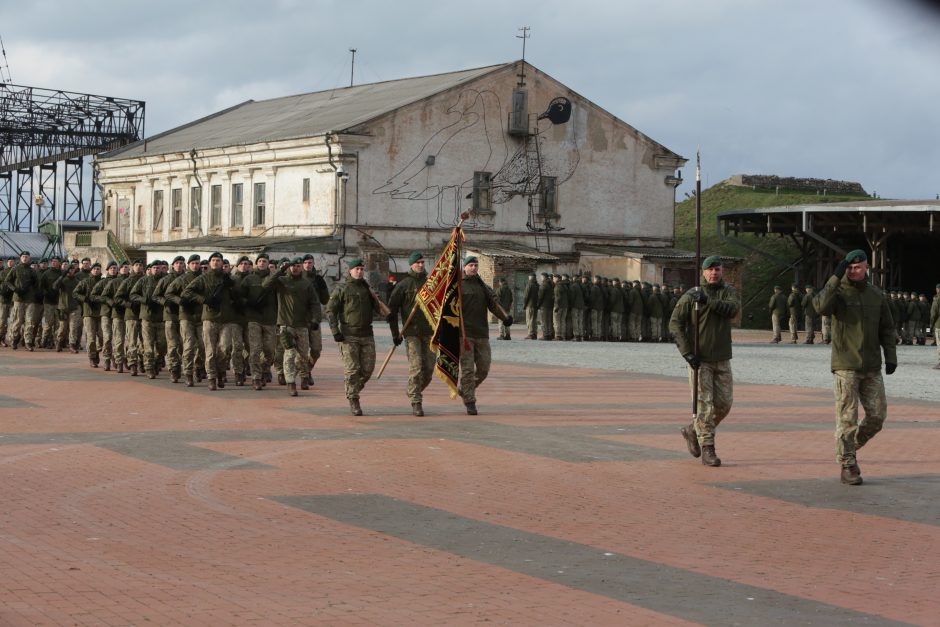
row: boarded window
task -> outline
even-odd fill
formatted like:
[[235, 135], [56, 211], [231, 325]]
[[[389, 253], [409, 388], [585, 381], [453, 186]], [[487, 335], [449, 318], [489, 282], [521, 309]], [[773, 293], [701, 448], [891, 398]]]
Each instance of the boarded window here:
[[222, 199], [222, 185], [213, 185], [210, 189], [210, 228], [221, 228]]
[[492, 211], [491, 194], [491, 182], [492, 174], [489, 172], [481, 172], [474, 172], [472, 199], [472, 207], [475, 212], [482, 212], [484, 213]]
[[253, 187], [253, 226], [263, 226], [265, 223], [265, 183], [255, 183]]
[[547, 177], [543, 176], [540, 183], [541, 195], [541, 212], [548, 217], [558, 217], [557, 186], [557, 177]]
[[302, 178], [302, 202], [308, 203], [310, 200], [310, 178]]
[[182, 220], [182, 189], [178, 188], [171, 190], [171, 199], [172, 221], [171, 226], [173, 229], [177, 229], [181, 228]]
[[243, 183], [237, 183], [232, 185], [231, 204], [231, 227], [243, 227]]
[[153, 223], [152, 227], [154, 231], [158, 231], [162, 230], [163, 224], [163, 214], [164, 210], [163, 201], [163, 190], [155, 190], [153, 194]]
[[202, 221], [201, 212], [202, 187], [192, 187], [190, 197], [190, 223], [189, 225], [191, 229], [200, 229]]

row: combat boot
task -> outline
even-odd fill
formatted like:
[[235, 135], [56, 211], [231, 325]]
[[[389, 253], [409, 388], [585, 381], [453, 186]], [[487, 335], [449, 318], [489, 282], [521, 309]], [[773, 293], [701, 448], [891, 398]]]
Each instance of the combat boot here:
[[211, 391], [215, 391], [218, 389], [217, 386], [217, 382], [216, 378], [209, 378], [208, 381], [208, 389]]
[[117, 363], [117, 373], [124, 373], [126, 368], [126, 362], [122, 360]]
[[218, 376], [216, 377], [216, 381], [217, 387], [222, 390], [225, 386], [226, 381], [224, 376]]
[[30, 343], [26, 343], [25, 346], [28, 352], [33, 352], [34, 350], [34, 345]]
[[315, 384], [314, 380], [312, 376], [312, 370], [308, 373], [307, 378], [309, 386], [313, 387]]
[[933, 369], [940, 370], [940, 362], [938, 362], [938, 364], [933, 367]]
[[420, 417], [425, 415], [423, 409], [422, 404], [419, 400], [419, 402], [412, 402], [412, 412], [414, 416]]
[[299, 396], [298, 395], [297, 388], [295, 383], [294, 382], [290, 382], [287, 386], [289, 391], [289, 395], [293, 397]]
[[286, 379], [283, 373], [281, 373], [277, 375], [277, 380], [279, 385], [286, 385]]
[[261, 391], [263, 388], [262, 379], [260, 378], [253, 378], [252, 381], [252, 386], [255, 391]]
[[185, 374], [185, 383], [186, 387], [194, 387], [194, 381], [195, 377], [191, 371], [187, 371]]
[[62, 352], [64, 347], [63, 343], [61, 342], [57, 342], [55, 348], [56, 348], [56, 352]]
[[172, 383], [178, 383], [180, 378], [181, 373], [179, 368], [172, 368], [170, 372], [170, 379]]
[[236, 376], [236, 380], [235, 382], [236, 386], [243, 386], [245, 382], [245, 375], [242, 373], [236, 373], [235, 378]]
[[133, 362], [130, 366], [130, 372], [131, 376], [135, 377], [138, 376], [138, 367], [136, 362]]
[[702, 464], [708, 466], [717, 467], [721, 465], [721, 460], [717, 456], [714, 445], [705, 445], [701, 447], [702, 453]]
[[19, 337], [13, 337], [12, 341], [12, 345], [11, 347], [13, 351], [17, 350], [19, 343]]
[[300, 386], [301, 390], [309, 390], [308, 378], [307, 376], [303, 376], [302, 378], [301, 376], [301, 382]]
[[108, 372], [111, 371], [111, 359], [107, 358], [104, 361], [104, 371]]
[[700, 457], [702, 452], [697, 437], [694, 426], [691, 424], [680, 430], [686, 442], [690, 454], [696, 458]]
[[350, 399], [349, 402], [352, 415], [357, 416], [362, 416], [363, 414], [360, 403], [358, 399]]
[[776, 344], [781, 342], [781, 338], [779, 337], [775, 337], [769, 342], [775, 344]]
[[841, 483], [849, 485], [862, 485], [863, 480], [860, 474], [860, 468], [856, 463], [849, 466], [843, 466], [841, 470]]
[[156, 378], [157, 374], [156, 366], [153, 366], [149, 368], [148, 367], [147, 372], [148, 378], [152, 380]]
[[469, 415], [478, 415], [478, 411], [476, 407], [475, 402], [465, 402], [466, 412]]
[[79, 345], [77, 344], [73, 345], [71, 345], [70, 349], [73, 354], [77, 354], [79, 351]]

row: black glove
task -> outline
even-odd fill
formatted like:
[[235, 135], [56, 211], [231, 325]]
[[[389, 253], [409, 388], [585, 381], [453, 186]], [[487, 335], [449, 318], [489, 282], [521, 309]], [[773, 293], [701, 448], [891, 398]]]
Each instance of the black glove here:
[[841, 280], [844, 277], [847, 267], [850, 264], [843, 258], [837, 265], [834, 271], [834, 275]]
[[705, 305], [708, 301], [708, 297], [706, 293], [700, 288], [696, 288], [692, 293], [691, 298], [693, 303]]
[[391, 313], [386, 316], [386, 321], [389, 325], [393, 324], [396, 320], [396, 315], [393, 313]]
[[403, 340], [402, 336], [396, 334], [396, 335], [393, 336], [393, 342], [396, 347], [400, 345], [403, 341]]
[[513, 316], [509, 315], [504, 321], [504, 325], [508, 327], [513, 325]]
[[689, 365], [693, 370], [698, 370], [701, 363], [699, 358], [692, 353], [688, 353], [683, 355], [683, 357]]
[[340, 343], [344, 342], [345, 338], [343, 334], [341, 333], [333, 333], [333, 338], [335, 342]]
[[311, 329], [314, 330], [319, 330], [320, 328], [320, 323], [318, 322], [316, 322], [311, 324]]
[[891, 375], [896, 371], [897, 365], [896, 363], [885, 362], [885, 374], [887, 375]]

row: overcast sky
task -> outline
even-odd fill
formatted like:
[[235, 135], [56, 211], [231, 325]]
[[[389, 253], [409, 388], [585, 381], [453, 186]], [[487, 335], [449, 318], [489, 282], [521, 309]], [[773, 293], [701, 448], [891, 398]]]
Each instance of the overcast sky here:
[[935, 198], [940, 189], [940, 13], [915, 0], [581, 0], [577, 2], [514, 0], [463, 2], [400, 0], [392, 2], [269, 0], [160, 0], [0, 0], [0, 30], [13, 83], [145, 100], [148, 136], [240, 102], [349, 85], [351, 48], [357, 48], [355, 83], [373, 82], [509, 62], [522, 57], [518, 27], [531, 27], [525, 58], [535, 66], [689, 160], [679, 198], [693, 186], [695, 148], [701, 147], [704, 187], [741, 172], [852, 180], [885, 198]]

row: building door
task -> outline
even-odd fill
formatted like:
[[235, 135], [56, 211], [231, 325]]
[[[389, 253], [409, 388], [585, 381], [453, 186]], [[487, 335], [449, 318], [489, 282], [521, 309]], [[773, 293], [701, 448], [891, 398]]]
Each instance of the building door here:
[[117, 233], [119, 241], [122, 246], [127, 246], [130, 242], [130, 235], [131, 203], [129, 198], [125, 197], [119, 197], [117, 205], [117, 216], [118, 226]]

